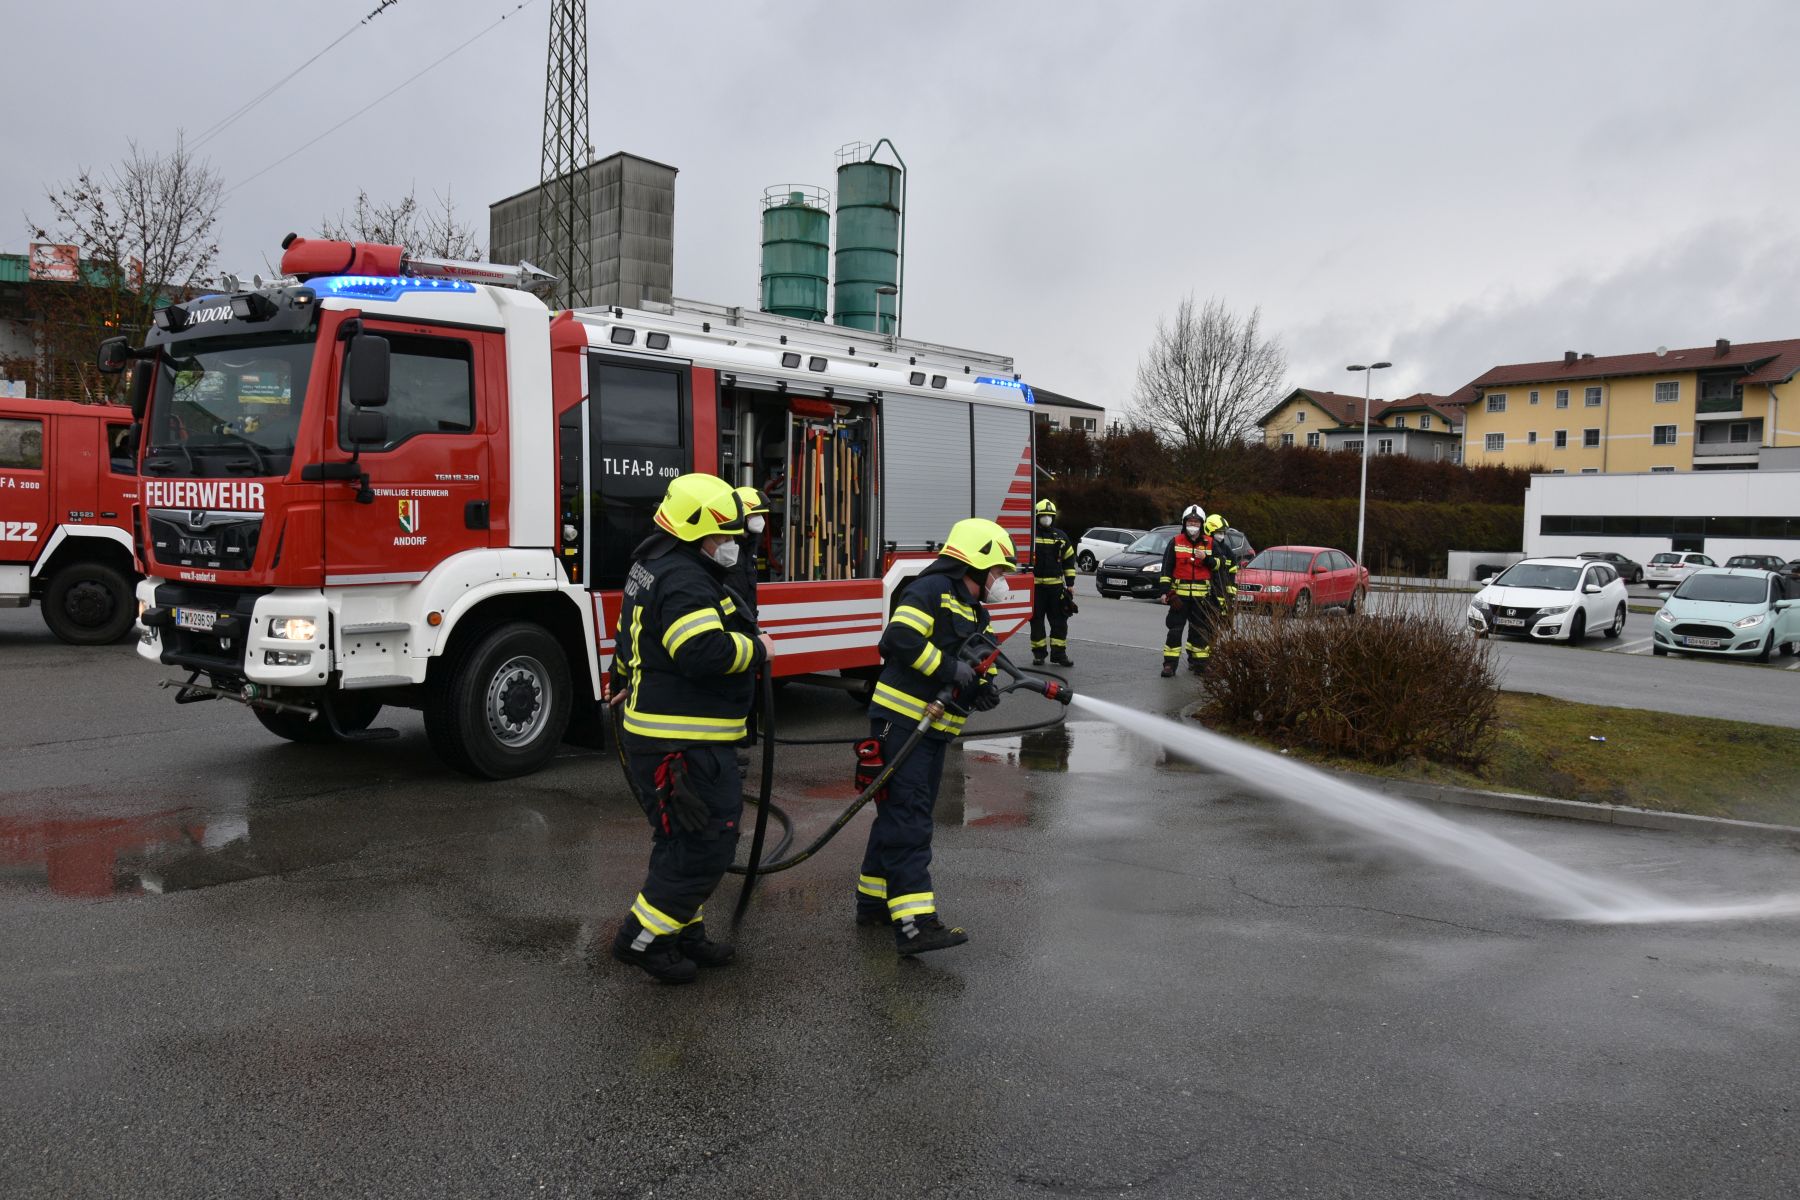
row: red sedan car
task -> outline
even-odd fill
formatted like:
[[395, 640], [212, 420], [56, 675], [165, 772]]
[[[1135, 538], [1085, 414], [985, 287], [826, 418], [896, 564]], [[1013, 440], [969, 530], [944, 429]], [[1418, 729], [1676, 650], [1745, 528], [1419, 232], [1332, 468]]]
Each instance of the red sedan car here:
[[1240, 611], [1284, 610], [1298, 617], [1320, 608], [1341, 607], [1354, 614], [1366, 600], [1369, 572], [1341, 551], [1329, 548], [1291, 545], [1266, 548], [1240, 568], [1237, 579]]

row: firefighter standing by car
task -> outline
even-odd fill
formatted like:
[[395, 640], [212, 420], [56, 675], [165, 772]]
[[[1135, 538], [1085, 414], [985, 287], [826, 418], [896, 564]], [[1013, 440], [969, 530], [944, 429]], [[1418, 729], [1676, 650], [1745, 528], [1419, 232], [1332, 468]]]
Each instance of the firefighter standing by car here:
[[629, 779], [654, 829], [646, 881], [612, 943], [612, 956], [670, 984], [690, 982], [700, 966], [723, 966], [734, 958], [733, 948], [707, 940], [702, 907], [734, 859], [742, 805], [742, 776], [733, 750], [744, 737], [757, 672], [767, 661], [772, 647], [728, 589], [745, 527], [742, 503], [727, 482], [707, 474], [688, 474], [672, 480], [654, 518], [657, 530], [634, 551], [620, 611], [610, 702], [622, 708], [622, 743]]
[[1068, 535], [1055, 524], [1059, 513], [1054, 501], [1045, 498], [1037, 503], [1033, 554], [1034, 582], [1030, 637], [1033, 665], [1043, 665], [1047, 659], [1059, 666], [1074, 666], [1067, 653], [1068, 617], [1075, 612], [1074, 589], [1077, 575], [1075, 546]]
[[1181, 530], [1172, 537], [1164, 555], [1160, 581], [1165, 590], [1161, 601], [1170, 607], [1166, 622], [1167, 634], [1160, 676], [1174, 677], [1182, 654], [1184, 630], [1189, 668], [1194, 675], [1203, 675], [1209, 656], [1216, 612], [1212, 586], [1216, 577], [1224, 588], [1227, 574], [1211, 535], [1206, 532], [1207, 513], [1198, 503], [1184, 509]]
[[[933, 810], [942, 776], [946, 746], [960, 733], [970, 710], [989, 710], [999, 702], [992, 666], [983, 678], [961, 653], [973, 636], [993, 636], [983, 601], [998, 603], [1007, 597], [1006, 575], [1016, 568], [1014, 546], [1008, 534], [994, 521], [971, 517], [954, 524], [936, 560], [902, 589], [879, 645], [884, 664], [870, 704], [871, 737], [857, 747], [859, 778], [871, 779], [898, 753], [921, 722], [930, 718], [927, 732], [896, 768], [878, 802], [858, 883], [857, 923], [891, 925], [899, 955], [908, 955], [960, 945], [969, 940], [964, 929], [945, 926], [939, 916], [931, 881]], [[949, 705], [937, 703], [948, 687]]]

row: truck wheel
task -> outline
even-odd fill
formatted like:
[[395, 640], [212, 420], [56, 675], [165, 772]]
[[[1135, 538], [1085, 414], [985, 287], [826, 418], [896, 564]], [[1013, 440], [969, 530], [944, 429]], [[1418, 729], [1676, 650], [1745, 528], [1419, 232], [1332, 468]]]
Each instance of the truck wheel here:
[[[254, 707], [252, 711], [266, 730], [285, 740], [301, 744], [329, 744], [337, 740], [330, 724], [322, 713], [319, 717], [310, 719], [300, 714]], [[333, 690], [326, 693], [320, 702], [331, 706], [339, 727], [349, 733], [359, 732], [371, 726], [383, 707], [374, 697], [365, 693], [349, 693]]]
[[136, 616], [130, 583], [123, 573], [104, 563], [92, 561], [76, 561], [56, 570], [46, 588], [42, 603], [43, 618], [50, 631], [63, 642], [74, 645], [98, 645], [116, 642], [130, 631]]
[[449, 766], [477, 777], [491, 779], [511, 778], [537, 771], [551, 759], [563, 738], [570, 717], [572, 690], [567, 662], [559, 642], [542, 627], [526, 622], [507, 622], [476, 636], [455, 662], [443, 664], [448, 670], [427, 687], [424, 712], [427, 733], [434, 750]]

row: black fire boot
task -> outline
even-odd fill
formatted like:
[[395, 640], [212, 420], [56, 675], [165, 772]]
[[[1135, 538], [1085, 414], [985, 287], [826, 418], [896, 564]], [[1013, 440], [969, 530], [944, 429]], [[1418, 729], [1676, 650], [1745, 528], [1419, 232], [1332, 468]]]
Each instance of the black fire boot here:
[[721, 967], [731, 964], [735, 957], [735, 949], [732, 945], [713, 942], [706, 937], [704, 923], [699, 923], [684, 928], [677, 937], [679, 952], [700, 967], [707, 968]]
[[638, 967], [660, 982], [671, 984], [691, 983], [698, 973], [696, 963], [684, 955], [675, 936], [649, 937], [635, 917], [628, 917], [616, 934], [611, 949], [612, 956], [619, 962]]
[[1063, 650], [1059, 650], [1052, 653], [1050, 660], [1054, 665], [1065, 667], [1071, 667], [1074, 665], [1072, 661], [1068, 656], [1067, 652]]
[[1176, 675], [1178, 664], [1176, 659], [1165, 659], [1162, 666], [1160, 674], [1162, 678], [1171, 678]]
[[965, 944], [969, 940], [966, 932], [961, 927], [946, 927], [935, 914], [926, 914], [919, 917], [893, 921], [897, 952], [903, 957]]
[[1046, 660], [1046, 655], [1041, 650], [1033, 650], [1032, 655], [1032, 665], [1037, 666], [1045, 665]]
[[1188, 665], [1190, 673], [1197, 677], [1205, 675], [1207, 668], [1207, 661], [1199, 659], [1190, 660]]
[[889, 924], [890, 919], [885, 907], [865, 907], [859, 904], [856, 910], [855, 921], [858, 926], [883, 926]]

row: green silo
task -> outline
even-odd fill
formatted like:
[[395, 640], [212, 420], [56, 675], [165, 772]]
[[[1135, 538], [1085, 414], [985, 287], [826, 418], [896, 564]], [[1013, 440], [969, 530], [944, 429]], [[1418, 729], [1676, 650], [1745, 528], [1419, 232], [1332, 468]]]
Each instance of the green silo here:
[[900, 294], [878, 295], [877, 288], [898, 288], [904, 178], [901, 168], [873, 161], [865, 147], [857, 146], [839, 152], [837, 214], [838, 220], [833, 297], [833, 322], [841, 326], [876, 331], [879, 310], [881, 334], [897, 331]]
[[765, 190], [762, 231], [761, 310], [812, 321], [822, 321], [826, 318], [830, 245], [830, 195], [821, 188], [786, 185]]

